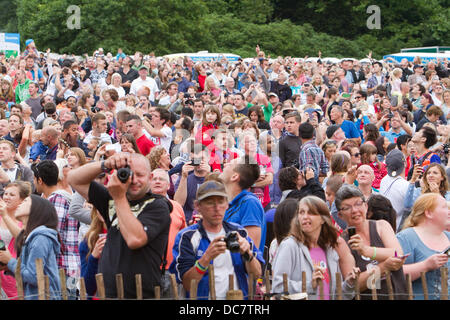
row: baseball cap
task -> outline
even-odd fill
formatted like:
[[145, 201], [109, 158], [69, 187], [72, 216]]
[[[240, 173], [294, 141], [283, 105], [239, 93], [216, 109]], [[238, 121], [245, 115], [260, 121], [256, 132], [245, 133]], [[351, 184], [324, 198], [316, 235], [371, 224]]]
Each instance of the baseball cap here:
[[334, 125], [329, 126], [326, 131], [326, 136], [327, 134], [328, 139], [332, 139], [331, 138], [334, 134], [341, 126], [336, 124], [332, 124]]
[[26, 45], [27, 46], [33, 42], [35, 41], [32, 39], [27, 39], [25, 43]]
[[417, 68], [423, 68], [423, 66], [421, 65], [416, 64], [415, 66], [414, 64], [413, 70], [415, 70]]
[[196, 197], [198, 201], [200, 201], [212, 196], [218, 196], [228, 198], [228, 196], [226, 192], [225, 186], [221, 183], [220, 182], [211, 180], [211, 181], [204, 182], [204, 183], [200, 185], [197, 191]]
[[145, 70], [149, 71], [148, 67], [144, 65], [142, 65], [139, 67], [139, 71], [142, 69], [147, 69]]
[[271, 91], [268, 95], [268, 97], [274, 96], [278, 98], [278, 95], [272, 92]]
[[388, 175], [392, 177], [396, 177], [400, 175], [405, 168], [405, 164], [404, 163], [405, 159], [403, 153], [398, 149], [393, 149], [387, 154], [385, 162], [386, 163]]

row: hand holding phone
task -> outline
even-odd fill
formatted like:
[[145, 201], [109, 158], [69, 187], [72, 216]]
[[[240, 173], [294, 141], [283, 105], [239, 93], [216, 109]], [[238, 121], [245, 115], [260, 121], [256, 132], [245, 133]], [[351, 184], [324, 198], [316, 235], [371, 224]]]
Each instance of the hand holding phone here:
[[446, 249], [441, 252], [441, 254], [445, 254], [449, 256], [450, 256], [450, 247], [449, 245]]

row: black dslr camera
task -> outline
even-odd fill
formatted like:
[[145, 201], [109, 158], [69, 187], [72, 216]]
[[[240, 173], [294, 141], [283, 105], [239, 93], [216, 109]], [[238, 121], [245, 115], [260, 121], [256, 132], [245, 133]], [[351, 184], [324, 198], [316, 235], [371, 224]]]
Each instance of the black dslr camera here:
[[127, 166], [122, 168], [121, 168], [117, 170], [117, 176], [119, 180], [123, 183], [126, 183], [131, 175], [132, 175], [132, 172], [129, 166]]
[[238, 240], [238, 235], [236, 231], [231, 231], [227, 233], [224, 239], [225, 243], [226, 241], [226, 246], [229, 251], [233, 253], [239, 252], [240, 248], [240, 246]]

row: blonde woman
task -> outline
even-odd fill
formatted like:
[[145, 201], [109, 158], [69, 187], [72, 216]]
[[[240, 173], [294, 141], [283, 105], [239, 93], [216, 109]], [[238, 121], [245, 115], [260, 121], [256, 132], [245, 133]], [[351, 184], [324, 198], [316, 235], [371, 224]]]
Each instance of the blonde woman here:
[[389, 80], [392, 89], [391, 90], [392, 93], [400, 94], [401, 90], [400, 89], [401, 79], [403, 71], [399, 68], [396, 68], [391, 72], [391, 76]]
[[105, 90], [110, 89], [114, 89], [117, 91], [119, 99], [118, 100], [116, 107], [116, 112], [120, 111], [124, 109], [125, 109], [126, 94], [125, 91], [121, 85], [122, 81], [122, 76], [118, 73], [114, 73], [111, 77], [111, 85], [107, 86]]
[[[440, 299], [441, 289], [441, 278], [440, 267], [450, 267], [449, 257], [450, 239], [450, 232], [446, 231], [450, 226], [450, 217], [448, 205], [444, 197], [438, 193], [428, 193], [420, 196], [415, 203], [409, 216], [406, 221], [402, 231], [396, 235], [401, 245], [403, 250], [407, 255], [403, 269], [405, 274], [410, 274], [413, 282], [413, 290], [415, 299], [424, 300], [421, 278], [421, 272], [426, 272], [426, 282], [430, 299], [436, 300]], [[446, 294], [450, 294], [450, 279], [449, 281], [449, 290]]]

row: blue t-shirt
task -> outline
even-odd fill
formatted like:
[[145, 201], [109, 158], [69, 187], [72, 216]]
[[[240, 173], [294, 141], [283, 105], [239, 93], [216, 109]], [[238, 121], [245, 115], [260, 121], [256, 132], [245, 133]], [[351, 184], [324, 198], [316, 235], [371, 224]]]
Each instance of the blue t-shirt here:
[[234, 198], [231, 202], [225, 214], [224, 221], [237, 223], [244, 227], [251, 226], [257, 226], [261, 227], [261, 237], [260, 242], [258, 248], [261, 254], [264, 252], [264, 247], [266, 235], [266, 226], [265, 215], [264, 210], [258, 198], [251, 192], [247, 190], [244, 190]]
[[406, 133], [403, 129], [399, 132], [401, 133], [396, 133], [392, 131], [380, 131], [380, 135], [388, 138], [391, 143], [396, 143], [397, 138], [402, 135], [406, 135]]
[[360, 138], [361, 136], [360, 132], [359, 131], [356, 127], [354, 123], [348, 120], [344, 120], [340, 127], [344, 132], [347, 139], [356, 138]]
[[[404, 254], [410, 253], [411, 255], [405, 259], [405, 265], [417, 263], [425, 260], [431, 256], [440, 252], [431, 249], [424, 244], [415, 231], [414, 228], [408, 228], [398, 233], [397, 237], [402, 247]], [[440, 300], [441, 282], [440, 269], [435, 269], [426, 273], [426, 279], [428, 290], [430, 300]], [[421, 278], [420, 277], [412, 282], [414, 296], [416, 300], [424, 300]], [[448, 279], [448, 286], [449, 290], [448, 294], [450, 294], [450, 276]], [[447, 262], [446, 267], [450, 269], [450, 258]], [[450, 232], [444, 231], [444, 232], [450, 240]]]

